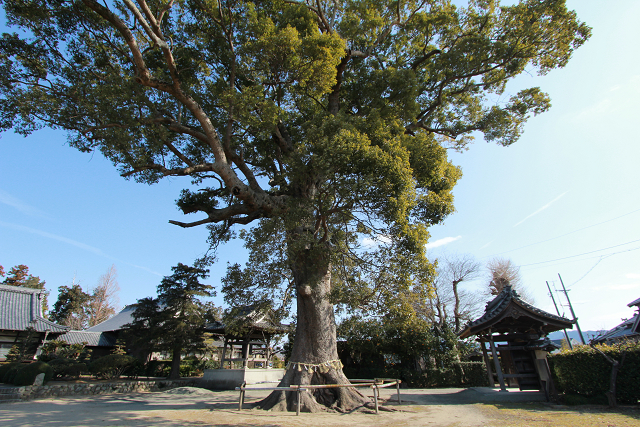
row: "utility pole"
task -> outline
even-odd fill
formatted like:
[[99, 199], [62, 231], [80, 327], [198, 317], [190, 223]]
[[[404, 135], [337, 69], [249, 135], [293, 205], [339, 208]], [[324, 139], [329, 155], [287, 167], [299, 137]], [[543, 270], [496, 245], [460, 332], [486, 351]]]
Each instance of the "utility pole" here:
[[[559, 309], [557, 305], [554, 297], [549, 284], [548, 281], [546, 282], [549, 292], [549, 294], [551, 297], [557, 312], [558, 316], [561, 316]], [[565, 327], [563, 330], [570, 350], [573, 350], [573, 347], [567, 331]]]
[[561, 277], [559, 273], [558, 274], [559, 278], [569, 306], [571, 313], [573, 317], [573, 320], [575, 320], [577, 329], [579, 333], [583, 345], [587, 345], [583, 335], [578, 323], [577, 318], [573, 309], [566, 289]]

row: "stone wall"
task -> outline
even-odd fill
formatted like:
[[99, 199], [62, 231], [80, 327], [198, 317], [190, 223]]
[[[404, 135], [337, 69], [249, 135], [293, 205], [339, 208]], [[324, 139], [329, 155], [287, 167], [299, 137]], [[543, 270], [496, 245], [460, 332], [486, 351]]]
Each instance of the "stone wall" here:
[[38, 386], [28, 386], [5, 388], [0, 389], [0, 402], [38, 399], [45, 398], [52, 398], [75, 395], [78, 396], [120, 393], [150, 392], [186, 386], [194, 386], [199, 382], [199, 378], [192, 379], [170, 380], [136, 381], [128, 381], [108, 383], [79, 383], [61, 384]]

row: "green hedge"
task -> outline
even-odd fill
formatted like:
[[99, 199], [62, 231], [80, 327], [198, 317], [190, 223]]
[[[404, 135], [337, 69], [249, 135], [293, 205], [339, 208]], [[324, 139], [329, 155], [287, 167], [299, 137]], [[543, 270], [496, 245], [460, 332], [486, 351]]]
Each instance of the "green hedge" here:
[[70, 377], [77, 378], [84, 372], [88, 372], [88, 368], [86, 364], [77, 361], [72, 359], [64, 358], [56, 358], [48, 361], [48, 364], [53, 368], [53, 372], [54, 378], [58, 379], [66, 377]]
[[95, 377], [103, 379], [116, 379], [123, 375], [127, 369], [134, 367], [137, 363], [137, 359], [131, 356], [116, 354], [111, 354], [97, 359], [90, 364], [90, 371]]
[[[556, 387], [560, 392], [569, 395], [578, 395], [590, 398], [601, 398], [610, 389], [610, 379], [612, 364], [607, 361], [604, 356], [589, 346], [578, 346], [573, 349], [550, 355], [548, 359], [553, 374]], [[622, 354], [626, 353], [623, 365], [618, 372], [616, 384], [616, 396], [619, 403], [636, 404], [640, 399], [640, 342], [628, 342], [609, 346], [598, 346], [599, 349], [613, 359], [621, 362]]]
[[345, 367], [344, 372], [348, 378], [368, 379], [379, 378], [398, 378], [411, 387], [418, 388], [472, 387], [487, 386], [487, 372], [484, 363], [480, 362], [454, 362], [449, 368], [439, 369], [428, 369], [424, 371], [411, 370], [407, 369], [391, 369], [367, 367], [359, 369], [349, 368]]
[[0, 366], [0, 382], [7, 384], [12, 384], [13, 379], [14, 379], [17, 372], [23, 365], [21, 362], [10, 362], [12, 363], [7, 363]]
[[46, 362], [36, 362], [25, 365], [19, 368], [12, 383], [17, 386], [26, 386], [33, 385], [37, 375], [44, 372], [45, 375], [43, 384], [46, 384], [53, 376], [53, 368]]
[[41, 373], [45, 373], [44, 383], [48, 382], [53, 376], [53, 369], [47, 363], [41, 362], [26, 363], [16, 362], [0, 365], [0, 382], [19, 386], [33, 385], [34, 382], [37, 375]]

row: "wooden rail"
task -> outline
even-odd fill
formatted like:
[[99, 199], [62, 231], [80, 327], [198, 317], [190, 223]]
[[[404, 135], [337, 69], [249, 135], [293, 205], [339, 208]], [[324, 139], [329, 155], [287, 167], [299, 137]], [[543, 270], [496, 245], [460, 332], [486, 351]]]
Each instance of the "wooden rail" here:
[[258, 390], [283, 391], [296, 392], [296, 415], [300, 415], [300, 404], [301, 406], [300, 392], [304, 390], [336, 388], [353, 387], [369, 387], [373, 389], [374, 393], [375, 413], [379, 414], [378, 402], [379, 388], [386, 388], [395, 385], [399, 404], [401, 403], [400, 390], [400, 386], [401, 380], [397, 379], [375, 379], [371, 380], [361, 379], [350, 380], [352, 384], [329, 384], [307, 385], [293, 385], [285, 387], [248, 387], [245, 381], [240, 387], [236, 387], [235, 390], [240, 392], [239, 399], [239, 405], [238, 409], [241, 410], [244, 402], [245, 394], [246, 390]]

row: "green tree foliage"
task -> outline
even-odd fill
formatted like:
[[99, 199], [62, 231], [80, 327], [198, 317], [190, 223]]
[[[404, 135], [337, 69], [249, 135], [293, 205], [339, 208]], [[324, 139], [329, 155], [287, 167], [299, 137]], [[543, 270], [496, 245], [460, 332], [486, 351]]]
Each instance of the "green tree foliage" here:
[[40, 335], [33, 327], [30, 326], [25, 329], [26, 336], [21, 333], [21, 337], [17, 344], [13, 345], [6, 356], [6, 360], [10, 362], [25, 362], [33, 360], [38, 347]]
[[[525, 71], [543, 73], [566, 64], [575, 48], [585, 42], [591, 32], [561, 0], [524, 0], [506, 7], [493, 0], [474, 0], [459, 8], [447, 0], [405, 1], [298, 1], [190, 0], [184, 1], [4, 0], [8, 23], [20, 29], [0, 39], [0, 126], [26, 135], [43, 126], [67, 130], [70, 145], [84, 152], [99, 151], [116, 165], [123, 176], [152, 184], [165, 177], [189, 177], [198, 190], [184, 190], [177, 204], [185, 214], [199, 214], [192, 222], [171, 221], [181, 227], [208, 225], [212, 247], [228, 240], [235, 225], [253, 225], [244, 235], [251, 258], [246, 269], [234, 265], [225, 283], [227, 299], [267, 301], [285, 311], [294, 297], [297, 304], [297, 335], [292, 357], [315, 364], [337, 358], [333, 302], [367, 305], [379, 295], [409, 311], [412, 304], [394, 297], [419, 282], [426, 286], [434, 272], [424, 253], [428, 226], [438, 223], [454, 210], [452, 189], [462, 172], [447, 160], [447, 149], [463, 150], [476, 134], [505, 146], [516, 142], [528, 117], [548, 110], [549, 97], [536, 87], [510, 94], [506, 83]], [[290, 374], [283, 384], [320, 381], [317, 375]], [[362, 402], [348, 399], [345, 390], [339, 397], [326, 395], [325, 403], [337, 400], [343, 409]], [[346, 381], [343, 375], [333, 372], [324, 381]], [[318, 409], [305, 395], [306, 410]]]
[[[45, 289], [45, 281], [41, 281], [38, 276], [34, 276], [29, 273], [29, 267], [21, 264], [13, 267], [6, 273], [6, 277], [2, 284], [6, 285], [17, 286], [35, 289]], [[48, 305], [48, 292], [45, 292], [42, 297], [42, 313], [45, 318], [47, 317]], [[4, 271], [0, 265], [0, 270], [4, 273]], [[5, 276], [2, 273], [0, 276]]]
[[58, 289], [58, 298], [51, 313], [52, 320], [76, 330], [86, 329], [106, 320], [115, 314], [115, 306], [118, 300], [119, 287], [117, 281], [117, 272], [114, 264], [98, 280], [97, 285], [85, 292], [74, 276], [71, 286], [62, 285]]
[[348, 376], [354, 378], [369, 378], [388, 377], [399, 378], [416, 387], [459, 386], [463, 384], [484, 385], [487, 376], [482, 377], [483, 369], [467, 362], [460, 363], [471, 349], [468, 345], [459, 342], [456, 335], [448, 325], [443, 327], [420, 319], [405, 319], [386, 316], [379, 319], [364, 319], [357, 317], [348, 318], [339, 325], [338, 330], [340, 356]]
[[91, 298], [90, 295], [84, 292], [79, 284], [75, 284], [70, 287], [62, 285], [58, 289], [58, 298], [50, 314], [51, 320], [70, 327], [75, 330], [81, 330], [87, 327], [88, 313], [88, 304]]
[[180, 359], [182, 353], [204, 348], [204, 328], [206, 323], [215, 320], [215, 315], [220, 312], [210, 304], [200, 301], [201, 297], [212, 297], [212, 286], [203, 284], [198, 280], [208, 278], [208, 270], [188, 266], [180, 263], [172, 268], [173, 274], [164, 278], [158, 288], [158, 297], [138, 300], [137, 307], [133, 313], [134, 321], [128, 326], [127, 333], [133, 345], [145, 345], [151, 351], [165, 350], [172, 353], [172, 363], [169, 378], [174, 379], [180, 377]]
[[117, 379], [124, 374], [127, 369], [133, 367], [138, 363], [137, 359], [131, 356], [119, 354], [111, 354], [99, 358], [95, 360], [90, 364], [89, 369], [92, 374], [98, 378], [103, 379]]

